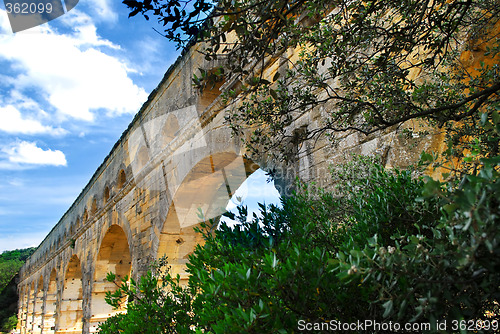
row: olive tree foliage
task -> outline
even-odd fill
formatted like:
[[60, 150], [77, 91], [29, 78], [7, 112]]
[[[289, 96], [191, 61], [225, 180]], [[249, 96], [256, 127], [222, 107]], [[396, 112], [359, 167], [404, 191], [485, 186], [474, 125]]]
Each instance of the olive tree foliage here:
[[[247, 143], [253, 152], [274, 148], [285, 159], [289, 142], [300, 143], [326, 134], [335, 139], [334, 133], [353, 130], [368, 134], [399, 125], [411, 119], [424, 119], [434, 125], [448, 128], [450, 138], [457, 144], [464, 136], [491, 135], [488, 129], [476, 130], [481, 117], [490, 119], [496, 117], [500, 82], [498, 70], [498, 37], [495, 33], [499, 18], [500, 4], [495, 0], [396, 0], [392, 1], [330, 0], [184, 0], [123, 0], [131, 10], [130, 17], [140, 13], [147, 18], [152, 14], [165, 28], [164, 35], [182, 47], [191, 42], [205, 42], [202, 52], [208, 60], [222, 59], [224, 66], [216, 71], [201, 68], [201, 75], [195, 76], [194, 83], [202, 88], [219, 80], [235, 82], [224, 93], [227, 101], [234, 105], [226, 119], [237, 135], [242, 129], [254, 128], [254, 134]], [[286, 131], [292, 122], [303, 114], [318, 106], [324, 106], [327, 111], [322, 124], [317, 128], [297, 133]], [[471, 67], [462, 56], [468, 50], [483, 59]], [[277, 61], [281, 68], [272, 77], [263, 76], [264, 70]], [[498, 149], [498, 140], [490, 138], [482, 144]], [[298, 53], [299, 57], [290, 57], [290, 50]]]

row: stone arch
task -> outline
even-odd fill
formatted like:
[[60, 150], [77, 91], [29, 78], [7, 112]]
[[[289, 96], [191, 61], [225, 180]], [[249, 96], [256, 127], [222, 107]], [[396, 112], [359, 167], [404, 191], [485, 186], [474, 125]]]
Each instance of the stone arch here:
[[111, 306], [106, 303], [104, 298], [107, 291], [116, 291], [116, 286], [112, 283], [106, 281], [107, 273], [111, 272], [115, 274], [118, 281], [126, 276], [130, 276], [131, 272], [131, 255], [129, 247], [129, 243], [125, 231], [118, 225], [111, 225], [102, 239], [95, 265], [91, 304], [90, 332], [95, 332], [99, 324], [104, 321], [109, 317], [115, 314], [123, 311], [123, 309], [114, 310]]
[[41, 333], [42, 327], [43, 309], [44, 293], [43, 284], [44, 280], [43, 279], [43, 275], [40, 275], [40, 276], [37, 282], [36, 289], [34, 304], [34, 312], [33, 329], [33, 333]]
[[208, 107], [215, 101], [217, 97], [221, 95], [220, 87], [224, 84], [225, 80], [224, 72], [221, 72], [221, 67], [214, 65], [216, 64], [211, 64], [210, 68], [207, 73], [215, 76], [213, 82], [207, 83], [203, 88], [199, 90], [199, 94], [197, 104], [197, 110], [204, 110]]
[[58, 333], [82, 333], [83, 306], [82, 272], [80, 260], [77, 255], [73, 255], [68, 263], [64, 278], [60, 312], [58, 319]]
[[89, 217], [88, 212], [86, 207], [83, 212], [81, 221], [82, 225], [85, 225], [87, 222]]
[[45, 305], [43, 327], [43, 334], [55, 334], [55, 318], [57, 302], [57, 273], [54, 267], [50, 274], [47, 289]]
[[103, 194], [103, 205], [106, 205], [110, 198], [110, 189], [107, 185], [104, 189]]
[[179, 129], [180, 129], [178, 121], [176, 116], [172, 114], [168, 114], [168, 115], [161, 131], [162, 139], [162, 147], [164, 147], [170, 143], [175, 137], [178, 133]]
[[193, 228], [200, 223], [199, 209], [203, 210], [204, 220], [213, 219], [217, 220], [224, 211], [228, 201], [234, 193], [250, 174], [259, 168], [257, 164], [232, 152], [223, 152], [210, 155], [200, 160], [189, 172], [178, 187], [171, 203], [165, 220], [161, 229], [156, 257], [159, 258], [166, 255], [173, 274], [179, 274], [185, 283], [188, 277], [185, 271], [188, 256], [193, 250], [196, 245], [203, 242], [201, 235], [194, 232]]
[[122, 189], [124, 186], [127, 180], [126, 178], [126, 174], [124, 170], [122, 169], [121, 169], [118, 175], [117, 182], [117, 189]]
[[150, 158], [149, 156], [148, 149], [146, 146], [141, 146], [136, 155], [135, 160], [137, 166], [137, 170], [139, 170], [143, 168], [148, 162]]
[[92, 200], [90, 206], [90, 215], [92, 218], [96, 214], [98, 209], [97, 204], [96, 197], [94, 196], [93, 195]]

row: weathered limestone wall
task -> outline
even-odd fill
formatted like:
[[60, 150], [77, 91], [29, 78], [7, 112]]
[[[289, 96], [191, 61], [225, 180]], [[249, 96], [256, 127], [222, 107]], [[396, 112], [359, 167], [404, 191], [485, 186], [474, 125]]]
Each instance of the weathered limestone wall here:
[[[307, 144], [294, 148], [300, 153], [296, 162], [286, 168], [264, 158], [254, 162], [244, 158], [239, 138], [232, 138], [230, 129], [223, 124], [225, 111], [220, 108], [218, 92], [208, 91], [201, 95], [191, 84], [192, 75], [200, 67], [211, 67], [196, 50], [200, 46], [194, 46], [171, 68], [74, 203], [48, 235], [20, 272], [19, 293], [19, 332], [26, 333], [93, 333], [100, 322], [117, 312], [104, 302], [104, 293], [115, 288], [104, 280], [109, 271], [121, 277], [128, 275], [136, 278], [145, 272], [152, 260], [166, 254], [174, 272], [186, 278], [184, 270], [188, 255], [201, 240], [192, 230], [199, 222], [197, 213], [200, 207], [206, 219], [219, 216], [231, 196], [248, 175], [258, 168], [277, 168], [281, 194], [289, 193], [288, 182], [298, 176], [305, 181], [315, 181], [320, 185], [329, 185], [328, 165], [347, 160], [351, 153], [381, 154], [388, 166], [407, 165], [415, 161], [422, 150], [438, 150], [441, 140], [439, 135], [406, 139], [400, 135], [402, 129], [394, 129], [368, 137], [355, 133], [346, 133], [340, 146], [334, 147], [328, 140], [321, 140], [314, 146]], [[319, 127], [326, 114], [325, 106], [304, 115], [296, 120], [291, 130], [304, 128], [311, 130]], [[269, 77], [279, 68], [277, 60], [269, 66]]]

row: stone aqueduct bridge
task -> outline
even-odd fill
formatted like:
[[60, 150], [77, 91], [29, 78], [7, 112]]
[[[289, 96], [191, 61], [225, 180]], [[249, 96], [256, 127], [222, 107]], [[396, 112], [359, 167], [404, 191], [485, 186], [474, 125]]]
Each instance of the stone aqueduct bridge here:
[[[179, 273], [184, 280], [187, 276], [184, 270], [188, 255], [200, 241], [200, 236], [193, 232], [193, 227], [199, 223], [198, 210], [202, 209], [205, 219], [217, 217], [235, 191], [250, 173], [259, 168], [279, 167], [264, 158], [253, 162], [244, 158], [240, 140], [231, 136], [230, 129], [224, 125], [224, 112], [218, 97], [220, 90], [232, 86], [229, 82], [201, 94], [191, 85], [192, 74], [200, 67], [209, 68], [211, 64], [205, 62], [195, 46], [189, 50], [168, 70], [163, 79], [73, 204], [43, 241], [21, 270], [18, 287], [19, 296], [18, 329], [21, 333], [96, 333], [98, 324], [116, 312], [104, 300], [105, 292], [113, 290], [115, 285], [104, 280], [107, 272], [114, 272], [120, 277], [128, 275], [136, 278], [145, 273], [153, 260], [167, 254], [174, 274]], [[368, 154], [376, 152], [383, 155], [387, 165], [405, 165], [424, 149], [436, 144], [435, 140], [416, 142], [398, 137], [398, 129], [366, 138], [358, 134], [347, 134], [339, 147], [333, 147], [326, 142], [320, 142], [314, 146], [303, 145], [298, 149], [299, 158], [288, 170], [293, 175], [279, 174], [278, 190], [283, 194], [285, 181], [297, 176], [306, 181], [328, 182], [328, 164], [342, 161], [349, 152]], [[307, 127], [310, 131], [320, 124], [323, 111], [319, 108], [297, 119], [292, 130]], [[268, 63], [270, 73], [277, 70], [279, 61]]]

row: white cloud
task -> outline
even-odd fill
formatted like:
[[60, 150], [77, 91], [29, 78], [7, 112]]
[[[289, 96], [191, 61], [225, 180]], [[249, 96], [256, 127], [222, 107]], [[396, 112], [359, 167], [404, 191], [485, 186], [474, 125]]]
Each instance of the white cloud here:
[[43, 125], [37, 120], [29, 118], [23, 118], [20, 111], [11, 105], [7, 105], [6, 107], [0, 107], [0, 118], [2, 121], [0, 124], [0, 130], [12, 134], [41, 134], [64, 135], [67, 131], [59, 127], [55, 128], [48, 126]]
[[7, 183], [11, 186], [17, 187], [21, 187], [25, 185], [25, 181], [23, 179], [16, 178], [9, 180]]
[[29, 233], [22, 233], [2, 234], [0, 237], [0, 253], [4, 251], [10, 250], [21, 249], [30, 247], [34, 247], [38, 246], [47, 234], [47, 231], [39, 231], [41, 232]]
[[[63, 22], [73, 28], [70, 33], [60, 34], [47, 24], [14, 34], [0, 34], [0, 59], [7, 59], [13, 68], [22, 73], [9, 83], [18, 91], [37, 90], [62, 116], [87, 121], [93, 121], [96, 112], [105, 112], [109, 116], [136, 113], [147, 97], [147, 93], [141, 88], [135, 85], [127, 75], [134, 71], [127, 67], [124, 61], [110, 55], [108, 51], [119, 49], [119, 47], [108, 40], [103, 39], [97, 34], [95, 26], [88, 15], [74, 9], [63, 16]], [[6, 11], [0, 10], [1, 25], [5, 31]]]
[[114, 22], [118, 19], [118, 15], [117, 14], [112, 8], [112, 1], [108, 0], [89, 0], [86, 2], [90, 2], [89, 6], [93, 9], [92, 10], [101, 20]]
[[[247, 220], [251, 221], [254, 213], [260, 216], [260, 208], [257, 203], [260, 203], [268, 205], [273, 204], [279, 207], [281, 206], [280, 195], [274, 185], [274, 182], [268, 182], [268, 177], [264, 171], [260, 168], [249, 176], [239, 187], [235, 192], [225, 208], [228, 211], [238, 214], [237, 206], [242, 205], [247, 206], [248, 212]], [[230, 226], [235, 226], [236, 222], [226, 217], [222, 217], [221, 220], [225, 222]]]
[[113, 49], [120, 49], [120, 46], [106, 39], [102, 39], [97, 33], [97, 28], [94, 23], [94, 18], [81, 11], [74, 9], [57, 19], [63, 24], [72, 29], [76, 32], [79, 37], [75, 42], [75, 44], [80, 45], [84, 45], [96, 47], [97, 46], [105, 46], [109, 47]]
[[[67, 162], [64, 153], [58, 150], [52, 150], [50, 149], [44, 150], [38, 147], [35, 142], [18, 141], [18, 142], [5, 146], [1, 149], [3, 153], [7, 155], [8, 161], [11, 165], [21, 164], [38, 165], [66, 166]], [[3, 163], [4, 168], [9, 165]]]
[[0, 9], [0, 33], [4, 34], [9, 32], [12, 33], [12, 31], [8, 18], [6, 11]]
[[[12, 90], [10, 93], [10, 96], [4, 96], [5, 99], [1, 106], [10, 105], [14, 106], [18, 110], [30, 110], [37, 111], [41, 115], [48, 114], [43, 111], [39, 109], [38, 103], [30, 97], [27, 96], [16, 90]], [[15, 82], [12, 77], [3, 76], [4, 78], [8, 78], [7, 81]]]

